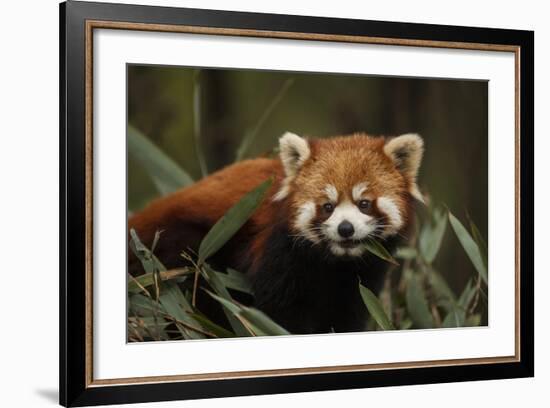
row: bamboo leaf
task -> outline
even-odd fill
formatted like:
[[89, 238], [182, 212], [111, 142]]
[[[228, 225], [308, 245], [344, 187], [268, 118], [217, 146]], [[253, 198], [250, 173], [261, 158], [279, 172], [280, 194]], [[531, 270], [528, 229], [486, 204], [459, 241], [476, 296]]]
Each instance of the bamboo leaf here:
[[488, 282], [487, 273], [487, 269], [481, 255], [479, 247], [468, 232], [456, 217], [449, 211], [448, 216], [452, 227], [460, 242], [482, 280], [487, 284]]
[[467, 318], [464, 324], [465, 327], [475, 327], [480, 326], [481, 322], [481, 315], [479, 314], [473, 314]]
[[[163, 292], [160, 297], [160, 302], [168, 314], [178, 320], [186, 323], [193, 327], [202, 328], [199, 322], [192, 317], [193, 309], [191, 305], [185, 297], [178, 286], [168, 281], [163, 287]], [[199, 333], [181, 325], [177, 325], [177, 326], [181, 333], [186, 338], [197, 339], [206, 338], [203, 334]]]
[[207, 291], [212, 297], [220, 302], [224, 307], [238, 318], [255, 336], [287, 335], [291, 334], [288, 331], [276, 323], [264, 313], [257, 309], [240, 305], [216, 295], [214, 293]]
[[235, 334], [228, 330], [220, 326], [213, 322], [208, 318], [204, 314], [194, 313], [190, 316], [200, 322], [202, 327], [203, 327], [207, 330], [215, 335], [220, 338], [230, 338], [235, 337]]
[[466, 285], [458, 300], [458, 304], [464, 309], [468, 308], [468, 307], [473, 299], [478, 288], [473, 284], [471, 278]]
[[453, 307], [446, 316], [442, 323], [442, 328], [450, 328], [461, 327], [464, 325], [465, 313], [464, 311], [457, 307]]
[[231, 289], [235, 290], [252, 295], [252, 285], [250, 281], [246, 276], [246, 275], [233, 269], [227, 268], [227, 273], [215, 272], [225, 287]]
[[[136, 315], [149, 317], [152, 316], [157, 308], [157, 303], [150, 298], [146, 296], [140, 294], [136, 294], [129, 297], [128, 302], [129, 309], [137, 314]], [[161, 305], [160, 311], [164, 311]]]
[[[154, 273], [147, 273], [134, 277], [129, 277], [128, 284], [128, 292], [133, 293], [138, 293], [142, 291], [142, 287], [145, 288], [154, 284]], [[191, 269], [187, 267], [165, 271], [161, 271], [159, 275], [162, 281], [172, 280], [180, 277], [188, 275], [194, 273]]]
[[472, 281], [469, 280], [459, 298], [457, 302], [453, 302], [452, 306], [444, 320], [441, 326], [446, 328], [453, 327], [464, 327], [466, 318], [466, 313], [468, 306], [472, 300], [478, 287], [472, 285]]
[[134, 158], [139, 161], [153, 181], [158, 191], [162, 194], [167, 194], [189, 185], [193, 184], [193, 179], [186, 172], [151, 141], [133, 126], [129, 125], [127, 130], [128, 140], [128, 153]]
[[395, 265], [400, 265], [383, 246], [380, 242], [374, 239], [367, 239], [364, 243], [365, 248], [370, 252], [380, 258], [386, 261]]
[[395, 258], [403, 259], [405, 260], [414, 259], [416, 258], [418, 254], [415, 248], [407, 247], [399, 247], [395, 252]]
[[137, 317], [129, 317], [128, 322], [128, 327], [140, 334], [142, 338], [148, 338], [160, 340], [168, 340], [169, 338], [166, 331], [167, 327], [172, 323], [166, 321], [159, 317], [146, 317], [141, 316]]
[[243, 307], [241, 314], [246, 320], [252, 324], [253, 328], [259, 329], [263, 334], [267, 336], [278, 335], [288, 335], [292, 334], [272, 320], [271, 318], [261, 311], [257, 309], [249, 307]]
[[136, 317], [129, 317], [128, 323], [137, 323], [136, 316], [145, 327], [133, 328], [141, 333], [142, 337], [149, 337], [152, 339], [167, 339], [168, 337], [164, 330], [166, 323], [162, 315], [166, 313], [166, 312], [162, 305], [149, 297], [138, 294], [128, 297], [128, 307], [129, 315], [133, 313]]
[[292, 79], [287, 79], [283, 85], [261, 116], [258, 121], [252, 129], [246, 132], [244, 137], [237, 151], [236, 161], [239, 161], [246, 157], [250, 148], [250, 147], [265, 123], [271, 115], [275, 108], [277, 106], [293, 83], [295, 81]]
[[394, 327], [390, 320], [386, 314], [380, 302], [376, 296], [367, 288], [359, 283], [359, 291], [364, 303], [368, 310], [370, 314], [380, 327], [384, 330], [394, 330]]
[[436, 296], [436, 300], [438, 304], [442, 305], [447, 311], [451, 310], [456, 302], [456, 297], [453, 291], [451, 290], [446, 281], [438, 272], [431, 268], [429, 269], [428, 276], [428, 281], [430, 285]]
[[[164, 328], [172, 323], [162, 320], [161, 322], [155, 323], [155, 319], [152, 317], [139, 317], [138, 319], [147, 326], [154, 326], [156, 323], [159, 327]], [[130, 317], [129, 320], [132, 323], [137, 321], [137, 319], [135, 318]]]
[[261, 203], [266, 192], [272, 184], [272, 180], [268, 179], [243, 197], [231, 208], [227, 212], [209, 231], [202, 241], [199, 248], [199, 259], [198, 263], [201, 264], [207, 259], [216, 253], [247, 221]]
[[[162, 286], [162, 290], [159, 299], [160, 304], [168, 315], [173, 317], [178, 320], [200, 329], [200, 324], [189, 316], [193, 309], [181, 291], [178, 285], [166, 280]], [[158, 259], [141, 241], [135, 230], [131, 228], [130, 232], [131, 240], [131, 248], [142, 263], [147, 274], [151, 275], [154, 283], [155, 274], [165, 272], [166, 268]], [[185, 338], [197, 339], [206, 337], [200, 333], [191, 330], [180, 325], [176, 325]]]
[[446, 228], [447, 222], [447, 217], [442, 209], [435, 209], [433, 212], [433, 219], [429, 222], [425, 223], [419, 237], [419, 248], [425, 261], [429, 264], [431, 264], [439, 251]]
[[141, 241], [136, 231], [132, 228], [130, 231], [130, 240], [129, 244], [131, 249], [142, 264], [146, 273], [153, 274], [157, 272], [161, 272], [166, 270], [166, 267], [162, 263]]
[[412, 320], [407, 318], [405, 319], [403, 319], [400, 325], [399, 329], [402, 330], [406, 330], [411, 328], [413, 324]]
[[412, 320], [415, 326], [422, 329], [434, 327], [433, 318], [430, 312], [428, 304], [426, 300], [425, 293], [422, 287], [415, 276], [411, 276], [408, 283], [406, 294], [406, 299], [407, 309]]
[[[239, 315], [241, 308], [232, 301], [217, 295], [211, 292], [212, 291], [205, 290], [209, 295], [220, 303], [224, 307], [224, 311], [226, 315], [238, 337], [256, 336], [257, 335], [255, 331], [253, 331], [249, 324], [245, 324], [243, 320]], [[233, 323], [235, 320], [238, 324], [236, 325]]]
[[238, 315], [241, 311], [241, 307], [233, 301], [225, 298], [205, 289], [205, 292], [209, 294], [210, 296], [216, 300], [230, 312], [235, 315]]
[[473, 237], [480, 251], [481, 256], [483, 261], [486, 268], [488, 268], [488, 249], [487, 244], [483, 238], [479, 230], [475, 224], [470, 219], [470, 227], [472, 234]]
[[[209, 265], [205, 263], [201, 269], [201, 273], [208, 283], [218, 296], [231, 303], [234, 302], [230, 294], [222, 281], [219, 277], [219, 273], [213, 270]], [[224, 313], [230, 324], [233, 330], [237, 336], [249, 336], [249, 330], [232, 314], [228, 310], [224, 309]]]

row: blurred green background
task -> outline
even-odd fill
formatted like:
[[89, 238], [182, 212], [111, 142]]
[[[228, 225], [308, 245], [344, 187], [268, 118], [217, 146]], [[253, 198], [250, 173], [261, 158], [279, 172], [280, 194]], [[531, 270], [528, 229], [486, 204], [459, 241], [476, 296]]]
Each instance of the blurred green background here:
[[[468, 214], [486, 239], [487, 234], [488, 194], [488, 85], [483, 81], [381, 77], [353, 75], [260, 71], [252, 70], [207, 69], [140, 65], [129, 65], [127, 75], [128, 103], [128, 123], [140, 131], [196, 180], [202, 175], [194, 135], [199, 135], [207, 170], [211, 173], [235, 161], [239, 147], [246, 134], [254, 133], [255, 137], [244, 156], [253, 157], [271, 152], [276, 145], [278, 137], [286, 131], [318, 138], [363, 131], [373, 135], [393, 136], [414, 131], [424, 138], [426, 151], [419, 175], [419, 186], [434, 204], [444, 204], [465, 223]], [[460, 290], [471, 275], [471, 263], [453, 234], [446, 234], [435, 265], [453, 289]], [[160, 194], [145, 169], [129, 154], [128, 159], [128, 203], [130, 212], [138, 211]]]

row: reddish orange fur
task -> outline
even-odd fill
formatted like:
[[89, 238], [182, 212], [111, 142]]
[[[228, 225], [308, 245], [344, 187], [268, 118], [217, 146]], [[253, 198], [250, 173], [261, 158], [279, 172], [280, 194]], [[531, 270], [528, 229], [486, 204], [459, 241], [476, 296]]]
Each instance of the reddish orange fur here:
[[[229, 166], [190, 186], [165, 197], [155, 200], [143, 210], [132, 216], [128, 222], [128, 227], [134, 229], [143, 240], [150, 241], [157, 230], [164, 230], [170, 227], [176, 220], [181, 221], [190, 220], [213, 225], [232, 206], [244, 195], [252, 190], [264, 181], [273, 176], [274, 180], [269, 196], [276, 190], [283, 175], [282, 168], [279, 160], [273, 159], [260, 158], [252, 160], [248, 160]], [[251, 224], [262, 225], [269, 221], [269, 202], [264, 200], [264, 203], [251, 218]]]

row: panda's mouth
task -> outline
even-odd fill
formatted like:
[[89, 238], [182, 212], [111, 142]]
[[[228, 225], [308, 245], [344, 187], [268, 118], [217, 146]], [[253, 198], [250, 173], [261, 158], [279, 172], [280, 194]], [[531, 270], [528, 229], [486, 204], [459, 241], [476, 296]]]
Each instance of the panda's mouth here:
[[355, 248], [362, 244], [363, 242], [363, 240], [359, 240], [347, 239], [349, 240], [345, 240], [337, 242], [338, 243], [336, 244], [345, 249], [350, 249]]
[[343, 240], [345, 241], [332, 242], [329, 246], [332, 253], [337, 256], [343, 256], [356, 257], [361, 256], [364, 252], [363, 241], [359, 240]]

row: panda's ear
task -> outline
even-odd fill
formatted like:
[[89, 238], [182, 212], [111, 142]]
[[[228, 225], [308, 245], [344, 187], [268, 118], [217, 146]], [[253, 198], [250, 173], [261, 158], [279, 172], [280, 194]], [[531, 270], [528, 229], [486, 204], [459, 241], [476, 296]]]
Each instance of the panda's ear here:
[[416, 181], [419, 168], [422, 160], [424, 148], [423, 139], [417, 134], [405, 134], [400, 136], [390, 139], [384, 144], [384, 153], [391, 158], [398, 170], [404, 175], [408, 182], [410, 194], [420, 201], [424, 202], [422, 195], [419, 190]]
[[304, 163], [311, 155], [311, 150], [308, 142], [303, 138], [293, 133], [285, 132], [279, 140], [280, 157], [287, 177], [292, 177], [296, 175]]

